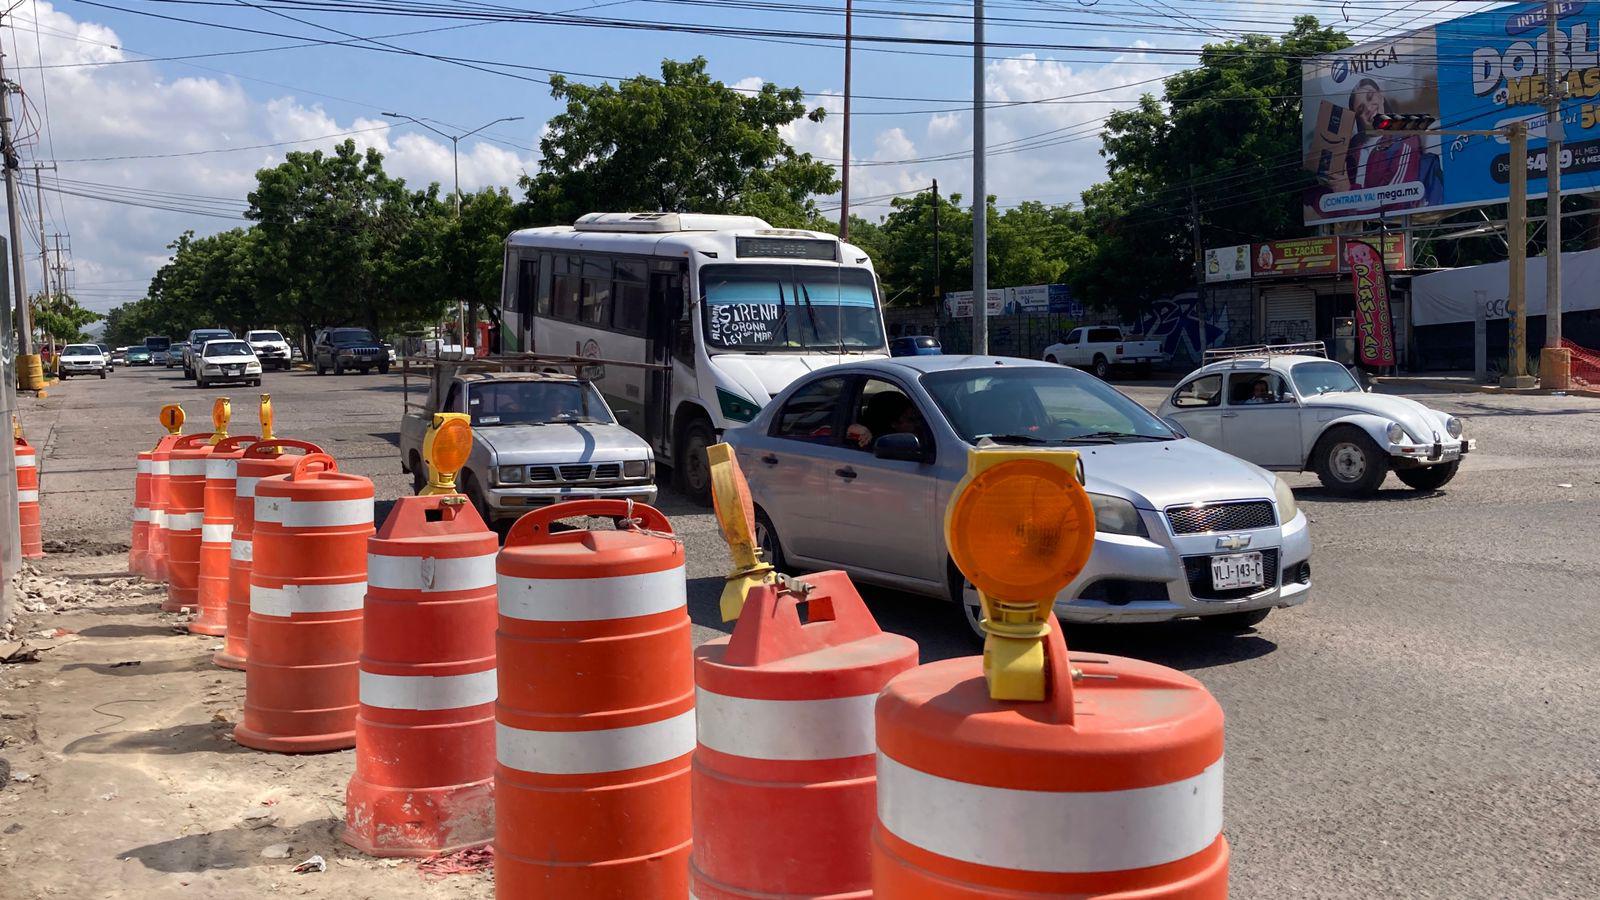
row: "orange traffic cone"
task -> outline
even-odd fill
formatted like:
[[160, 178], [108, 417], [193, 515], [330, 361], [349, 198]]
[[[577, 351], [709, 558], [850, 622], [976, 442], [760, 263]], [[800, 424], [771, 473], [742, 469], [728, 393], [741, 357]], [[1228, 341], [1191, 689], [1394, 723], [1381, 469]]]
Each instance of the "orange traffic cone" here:
[[42, 558], [45, 554], [42, 547], [42, 529], [40, 509], [40, 491], [41, 487], [36, 450], [20, 435], [15, 438], [15, 457], [21, 553], [24, 558]]

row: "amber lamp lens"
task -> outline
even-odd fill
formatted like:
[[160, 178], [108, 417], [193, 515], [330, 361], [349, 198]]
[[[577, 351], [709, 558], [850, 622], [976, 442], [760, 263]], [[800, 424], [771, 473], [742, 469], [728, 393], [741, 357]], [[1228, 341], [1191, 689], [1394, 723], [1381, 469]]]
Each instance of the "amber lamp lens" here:
[[442, 426], [435, 435], [432, 445], [432, 457], [435, 469], [442, 473], [455, 473], [463, 467], [468, 458], [472, 445], [472, 434], [469, 426], [461, 420], [451, 420]]
[[1041, 461], [1006, 462], [978, 475], [959, 500], [951, 519], [951, 552], [960, 568], [976, 586], [995, 599], [1022, 601], [1049, 601], [1083, 569], [1092, 548], [1094, 529], [1092, 508], [1085, 492], [1068, 471]]

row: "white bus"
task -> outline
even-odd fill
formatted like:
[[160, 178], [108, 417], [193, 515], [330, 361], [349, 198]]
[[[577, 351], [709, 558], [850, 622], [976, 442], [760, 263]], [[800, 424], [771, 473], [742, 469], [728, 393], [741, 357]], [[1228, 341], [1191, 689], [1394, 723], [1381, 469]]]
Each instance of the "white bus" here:
[[724, 430], [750, 421], [771, 397], [806, 372], [854, 358], [887, 355], [878, 284], [866, 252], [823, 232], [775, 229], [754, 217], [668, 213], [591, 213], [573, 225], [519, 230], [507, 238], [502, 290], [501, 349], [658, 364], [662, 369], [610, 366], [597, 384], [615, 410], [627, 412], [633, 429], [650, 441], [659, 460], [672, 465], [678, 486], [695, 498], [706, 499], [710, 486], [704, 451]]

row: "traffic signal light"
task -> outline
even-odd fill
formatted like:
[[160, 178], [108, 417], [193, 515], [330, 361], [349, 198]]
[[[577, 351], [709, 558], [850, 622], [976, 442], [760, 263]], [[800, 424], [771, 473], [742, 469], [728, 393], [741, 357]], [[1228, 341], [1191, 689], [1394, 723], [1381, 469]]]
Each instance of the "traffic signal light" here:
[[1424, 114], [1413, 114], [1395, 115], [1381, 114], [1374, 117], [1374, 125], [1377, 130], [1392, 132], [1408, 132], [1425, 131], [1432, 127], [1435, 121], [1435, 117]]

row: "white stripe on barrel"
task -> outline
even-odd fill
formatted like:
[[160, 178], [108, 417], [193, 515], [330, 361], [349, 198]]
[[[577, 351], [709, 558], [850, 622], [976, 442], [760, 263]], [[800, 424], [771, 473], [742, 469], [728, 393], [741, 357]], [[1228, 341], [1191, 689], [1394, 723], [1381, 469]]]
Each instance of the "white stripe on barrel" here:
[[18, 499], [19, 503], [35, 503], [39, 502], [39, 490], [18, 490]]
[[495, 561], [496, 555], [492, 553], [473, 557], [443, 558], [368, 554], [368, 585], [373, 588], [419, 591], [425, 593], [437, 593], [470, 590], [483, 590], [496, 587]]
[[1223, 763], [1221, 759], [1196, 776], [1162, 785], [1122, 790], [1080, 792], [1019, 790], [971, 784], [943, 778], [906, 766], [880, 752], [877, 762], [878, 817], [884, 828], [901, 839], [931, 853], [970, 863], [1018, 871], [1056, 873], [1085, 873], [1147, 868], [1186, 858], [1212, 845], [1223, 825]]
[[164, 516], [167, 530], [184, 532], [200, 530], [203, 524], [204, 512], [173, 513], [169, 512]]
[[33, 453], [26, 454], [17, 454], [15, 457], [15, 464], [17, 468], [37, 468], [37, 456]]
[[152, 511], [147, 507], [135, 507], [133, 510], [133, 521], [138, 522], [149, 522], [152, 517]]
[[770, 760], [832, 760], [870, 755], [876, 751], [874, 713], [878, 693], [823, 699], [799, 700], [752, 699], [720, 694], [697, 688], [696, 702], [698, 742], [712, 750], [743, 758]]
[[148, 459], [137, 460], [136, 469], [136, 474], [150, 474], [152, 470], [152, 461]]
[[405, 676], [380, 674], [363, 671], [359, 673], [360, 703], [380, 708], [425, 711], [459, 709], [493, 702], [497, 697], [497, 671], [491, 668], [486, 671], [446, 676]]
[[214, 544], [221, 543], [231, 543], [231, 537], [234, 525], [230, 524], [202, 523], [202, 542]]
[[168, 473], [174, 477], [203, 477], [206, 473], [206, 459], [180, 459], [170, 460]]
[[671, 569], [643, 574], [599, 578], [553, 579], [522, 578], [500, 573], [498, 581], [499, 610], [502, 615], [524, 621], [567, 622], [620, 619], [661, 613], [686, 607], [686, 584], [683, 566]]
[[168, 516], [168, 513], [163, 509], [151, 508], [150, 511], [151, 522], [154, 527], [165, 529]]
[[237, 497], [253, 498], [255, 495], [256, 486], [261, 479], [260, 477], [245, 477], [241, 476], [236, 478], [235, 492]]
[[238, 462], [237, 458], [222, 457], [206, 459], [204, 473], [207, 480], [232, 480], [236, 478]]
[[253, 542], [250, 540], [231, 539], [230, 555], [231, 559], [246, 562], [253, 561]]
[[694, 710], [656, 722], [618, 728], [582, 731], [536, 731], [519, 729], [498, 721], [496, 727], [496, 756], [502, 765], [515, 770], [538, 774], [593, 774], [617, 772], [659, 764], [692, 752], [695, 744]]
[[252, 584], [250, 591], [250, 608], [253, 613], [264, 616], [287, 617], [297, 613], [318, 613], [357, 610], [363, 608], [367, 584], [363, 581], [339, 584], [291, 585], [275, 588]]
[[374, 517], [374, 501], [370, 498], [342, 500], [307, 501], [281, 497], [256, 496], [255, 523], [276, 523], [288, 528], [320, 528], [372, 524]]
[[166, 460], [153, 460], [151, 473], [156, 476], [166, 476], [170, 475], [170, 461]]

